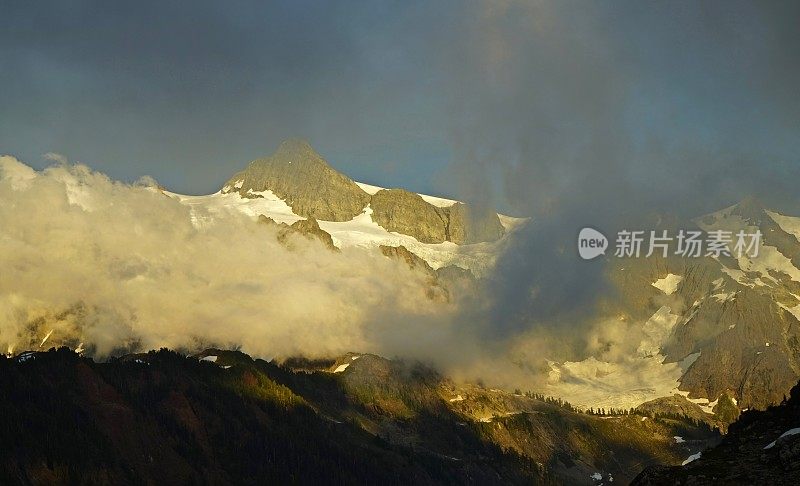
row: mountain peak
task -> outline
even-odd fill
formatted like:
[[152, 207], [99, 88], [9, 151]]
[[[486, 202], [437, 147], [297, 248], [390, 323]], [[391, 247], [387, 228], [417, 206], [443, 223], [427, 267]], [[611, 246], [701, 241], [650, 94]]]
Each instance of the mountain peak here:
[[341, 174], [331, 167], [329, 163], [315, 150], [307, 140], [300, 138], [290, 138], [282, 141], [275, 152], [269, 157], [258, 159], [251, 164], [259, 165], [270, 164], [278, 166], [286, 165], [317, 166], [338, 174]]
[[762, 211], [766, 209], [766, 207], [761, 201], [761, 200], [752, 195], [748, 195], [739, 202], [736, 206], [741, 209]]
[[739, 202], [733, 205], [709, 214], [704, 215], [693, 220], [706, 227], [731, 216], [735, 216], [752, 225], [760, 226], [764, 221], [772, 221], [767, 213], [768, 209], [756, 198], [752, 196], [747, 196]]
[[760, 200], [753, 196], [747, 196], [734, 206], [732, 214], [735, 214], [752, 223], [759, 223], [764, 218], [766, 209], [767, 209]]
[[388, 231], [409, 235], [424, 243], [441, 243], [449, 241], [459, 244], [466, 244], [498, 240], [505, 231], [497, 214], [487, 210], [475, 210], [461, 203], [440, 207], [433, 205], [418, 194], [398, 189], [382, 189], [374, 193], [369, 193], [345, 175], [337, 171], [303, 139], [293, 138], [283, 141], [272, 155], [252, 161], [246, 169], [234, 175], [222, 188], [222, 193], [238, 193], [244, 198], [260, 197], [264, 191], [269, 191], [290, 206], [295, 214], [303, 217], [336, 222], [350, 221], [371, 204], [373, 221]]
[[302, 138], [288, 138], [281, 142], [275, 154], [290, 153], [290, 154], [301, 153], [311, 153], [318, 156], [317, 152], [313, 148], [307, 140]]
[[244, 197], [268, 190], [285, 201], [297, 215], [329, 221], [347, 221], [361, 213], [369, 201], [369, 195], [348, 177], [332, 168], [311, 146], [306, 140], [295, 138], [284, 140], [272, 155], [252, 161], [246, 169], [234, 175], [223, 187], [222, 193], [237, 192]]

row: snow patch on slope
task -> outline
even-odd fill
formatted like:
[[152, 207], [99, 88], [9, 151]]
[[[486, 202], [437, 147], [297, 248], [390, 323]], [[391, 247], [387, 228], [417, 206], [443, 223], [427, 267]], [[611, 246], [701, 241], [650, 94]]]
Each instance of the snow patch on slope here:
[[794, 293], [789, 293], [798, 303], [797, 305], [790, 307], [780, 302], [777, 302], [778, 305], [785, 310], [786, 310], [800, 320], [800, 296]]
[[681, 465], [684, 466], [694, 461], [699, 459], [701, 456], [701, 452], [698, 452], [698, 453], [690, 455], [687, 459], [683, 461]]
[[[423, 243], [411, 236], [388, 231], [372, 220], [372, 208], [367, 204], [363, 212], [349, 221], [342, 222], [318, 221], [320, 228], [330, 234], [335, 245], [340, 248], [358, 247], [363, 248], [374, 248], [381, 245], [396, 246], [404, 246], [410, 251], [423, 259], [434, 269], [449, 265], [454, 265], [471, 270], [477, 276], [484, 275], [493, 265], [505, 242], [505, 236], [498, 241], [463, 245], [447, 242], [435, 244]], [[291, 224], [305, 218], [294, 213], [289, 205], [270, 191], [248, 192], [252, 197], [243, 197], [237, 192], [220, 192], [203, 196], [189, 196], [168, 192], [163, 193], [190, 207], [190, 216], [193, 225], [198, 228], [210, 225], [227, 214], [243, 213], [255, 220], [262, 214], [271, 218], [279, 223]], [[526, 220], [502, 215], [501, 220], [510, 232]], [[376, 186], [367, 186], [373, 190], [381, 190]]]
[[779, 252], [777, 248], [766, 245], [762, 245], [757, 257], [751, 259], [744, 256], [738, 259], [739, 265], [742, 270], [746, 272], [758, 272], [761, 276], [762, 280], [767, 279], [772, 282], [778, 283], [774, 277], [769, 274], [770, 270], [788, 275], [794, 282], [800, 282], [800, 269], [796, 268], [788, 257]]
[[657, 280], [650, 285], [660, 290], [665, 294], [670, 295], [676, 291], [679, 284], [683, 279], [682, 276], [670, 273], [666, 276]]
[[554, 396], [558, 396], [580, 407], [633, 408], [646, 401], [678, 393], [679, 379], [701, 354], [691, 354], [679, 362], [665, 363], [665, 358], [661, 353], [661, 348], [670, 336], [680, 316], [672, 312], [670, 306], [661, 306], [642, 326], [641, 340], [635, 353], [627, 353], [621, 358], [612, 362], [604, 361], [593, 356], [579, 362], [549, 363], [551, 369], [548, 375], [547, 392]]
[[[422, 194], [418, 194], [427, 202], [435, 206], [444, 208], [445, 207], [449, 207], [459, 202], [451, 199], [450, 199]], [[358, 182], [355, 182], [360, 188], [369, 194], [373, 195], [380, 191], [387, 189], [382, 187]]]
[[607, 362], [591, 357], [579, 362], [550, 363], [551, 370], [548, 377], [547, 393], [553, 396], [559, 396], [579, 407], [585, 408], [594, 407], [633, 408], [646, 401], [677, 393], [678, 380], [683, 373], [680, 363], [663, 363], [664, 357], [657, 355], [645, 358], [631, 358], [623, 362]]
[[374, 195], [375, 194], [381, 190], [384, 190], [385, 188], [378, 186], [357, 182], [354, 181], [356, 185], [360, 186], [359, 187], [370, 195]]
[[711, 401], [707, 398], [688, 398], [689, 392], [681, 390], [677, 392], [677, 393], [685, 397], [689, 401], [697, 405], [706, 413], [710, 415], [714, 415], [713, 409], [718, 403], [718, 399]]
[[[774, 272], [786, 274], [795, 282], [800, 282], [800, 270], [793, 265], [790, 259], [781, 253], [776, 247], [767, 245], [762, 241], [756, 258], [745, 254], [739, 257], [734, 253], [735, 235], [738, 231], [743, 231], [747, 234], [753, 234], [760, 229], [739, 216], [730, 213], [737, 207], [732, 206], [697, 220], [698, 225], [705, 231], [725, 230], [731, 232], [733, 242], [728, 247], [731, 254], [737, 261], [739, 269], [730, 269], [723, 266], [723, 270], [741, 284], [747, 285], [745, 272], [752, 272], [760, 274], [760, 278], [755, 281], [757, 285], [780, 284], [769, 272]], [[800, 233], [800, 218], [788, 217], [769, 211], [765, 213], [771, 218], [786, 232], [792, 234], [797, 238]], [[703, 221], [709, 218], [713, 221], [709, 223]]]
[[345, 363], [338, 366], [337, 367], [333, 372], [334, 373], [340, 373], [346, 370], [350, 365], [350, 363]]
[[671, 312], [670, 306], [661, 306], [643, 326], [643, 331], [645, 336], [642, 340], [637, 350], [639, 356], [646, 357], [655, 356], [659, 354], [663, 344], [669, 337], [680, 316]]
[[713, 294], [710, 296], [719, 302], [725, 302], [731, 300], [733, 300], [738, 292], [736, 291], [731, 291], [733, 292], [725, 293], [719, 293]]
[[800, 218], [782, 215], [776, 212], [766, 211], [766, 212], [781, 229], [787, 233], [793, 235], [800, 242]]
[[773, 441], [763, 448], [765, 450], [770, 449], [776, 445], [777, 440], [789, 436], [800, 434], [800, 428], [794, 428], [788, 430], [781, 435], [776, 441]]
[[200, 228], [212, 224], [216, 218], [232, 213], [242, 213], [254, 219], [263, 214], [270, 217], [279, 223], [291, 224], [304, 218], [294, 213], [291, 208], [286, 202], [268, 190], [260, 192], [250, 192], [252, 198], [243, 197], [237, 192], [224, 193], [218, 192], [210, 195], [196, 196], [189, 196], [165, 191], [165, 194], [176, 199], [183, 204], [189, 206], [192, 222], [195, 227]]

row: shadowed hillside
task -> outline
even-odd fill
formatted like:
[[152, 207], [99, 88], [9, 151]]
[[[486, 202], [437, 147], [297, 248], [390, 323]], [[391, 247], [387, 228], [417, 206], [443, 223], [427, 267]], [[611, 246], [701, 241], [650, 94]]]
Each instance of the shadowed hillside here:
[[559, 401], [466, 385], [456, 385], [424, 365], [353, 353], [334, 360], [289, 360], [281, 366], [232, 351], [209, 350], [190, 358], [168, 350], [126, 356], [101, 364], [63, 348], [0, 359], [0, 441], [14, 446], [0, 450], [0, 484], [262, 484], [266, 483], [385, 484], [594, 484], [594, 473], [625, 483], [647, 464], [674, 464], [689, 453], [671, 437], [681, 435], [696, 446], [716, 437], [706, 426], [679, 419], [662, 420], [620, 412], [605, 417], [582, 413]]
[[643, 486], [667, 484], [676, 485], [712, 485], [717, 484], [742, 485], [759, 484], [782, 485], [795, 485], [800, 483], [800, 383], [791, 390], [790, 398], [780, 405], [771, 407], [764, 411], [751, 410], [743, 413], [738, 420], [729, 427], [729, 432], [718, 446], [705, 450], [683, 466], [673, 467], [656, 466], [647, 469], [636, 478], [633, 484]]
[[453, 459], [420, 447], [394, 445], [347, 422], [336, 420], [317, 412], [304, 398], [269, 378], [255, 363], [245, 356], [232, 356], [239, 361], [229, 369], [164, 350], [101, 364], [79, 357], [64, 347], [21, 362], [0, 358], [0, 441], [5, 445], [0, 451], [0, 484], [463, 484], [470, 481], [488, 484], [529, 484], [539, 477], [534, 464], [482, 441], [465, 428], [458, 436], [459, 459]]

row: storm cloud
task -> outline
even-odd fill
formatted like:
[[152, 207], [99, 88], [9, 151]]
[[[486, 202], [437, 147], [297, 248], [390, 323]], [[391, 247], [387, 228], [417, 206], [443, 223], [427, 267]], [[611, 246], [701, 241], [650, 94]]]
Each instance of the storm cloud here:
[[459, 175], [465, 188], [482, 188], [482, 198], [534, 219], [498, 264], [485, 289], [494, 305], [465, 319], [482, 324], [485, 337], [506, 344], [538, 330], [552, 341], [578, 341], [568, 348], [580, 348], [597, 318], [596, 300], [610, 293], [603, 258], [589, 263], [578, 258], [575, 244], [579, 230], [589, 225], [612, 236], [622, 228], [651, 228], [659, 214], [686, 220], [728, 206], [753, 195], [769, 206], [795, 214], [799, 208], [794, 181], [800, 177], [797, 130], [800, 114], [792, 87], [800, 81], [799, 34], [792, 24], [800, 18], [797, 6], [773, 4], [765, 7], [743, 2], [540, 2], [496, 1], [477, 4], [448, 43], [446, 70], [451, 79], [452, 145], [466, 156], [453, 158], [452, 172]]

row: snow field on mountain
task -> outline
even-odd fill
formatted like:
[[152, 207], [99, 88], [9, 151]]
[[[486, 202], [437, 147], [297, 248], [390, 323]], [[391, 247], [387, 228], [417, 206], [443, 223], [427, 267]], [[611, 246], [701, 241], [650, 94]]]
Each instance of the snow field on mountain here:
[[[371, 208], [367, 205], [363, 212], [347, 222], [318, 221], [320, 228], [329, 233], [338, 248], [374, 248], [381, 245], [394, 246], [403, 246], [426, 261], [434, 269], [449, 265], [454, 265], [471, 270], [475, 275], [483, 275], [490, 269], [505, 243], [505, 237], [495, 242], [460, 245], [450, 242], [432, 244], [420, 242], [412, 236], [388, 231], [373, 221]], [[242, 213], [254, 219], [263, 214], [279, 223], [291, 224], [305, 218], [294, 213], [289, 205], [270, 191], [250, 192], [253, 197], [243, 197], [235, 192], [226, 193], [222, 191], [210, 195], [190, 196], [169, 192], [165, 193], [191, 208], [192, 224], [198, 227], [210, 224], [232, 211]], [[526, 220], [500, 215], [501, 223], [510, 231]], [[453, 205], [456, 201], [422, 195], [432, 204], [442, 207]], [[383, 188], [357, 183], [367, 192], [373, 194]]]

